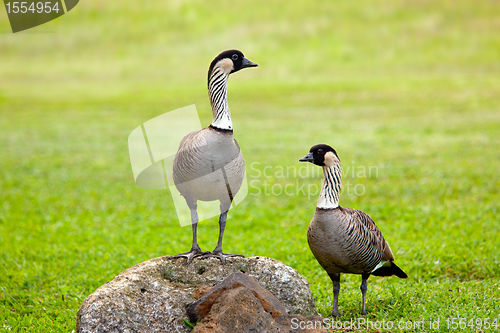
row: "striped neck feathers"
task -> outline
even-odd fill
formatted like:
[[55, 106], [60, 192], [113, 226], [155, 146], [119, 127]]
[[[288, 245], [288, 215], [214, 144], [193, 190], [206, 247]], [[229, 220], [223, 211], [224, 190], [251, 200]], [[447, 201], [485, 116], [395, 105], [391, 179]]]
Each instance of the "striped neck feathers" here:
[[341, 186], [341, 180], [342, 174], [341, 170], [340, 161], [335, 154], [331, 152], [327, 152], [325, 155], [325, 165], [323, 168], [323, 182], [322, 187], [318, 201], [317, 207], [321, 209], [333, 209], [339, 207], [339, 197]]
[[219, 60], [209, 74], [208, 81], [208, 87], [209, 95], [213, 116], [213, 120], [210, 126], [224, 130], [233, 130], [230, 112], [227, 102], [227, 84], [229, 75], [233, 69], [233, 63], [229, 58]]

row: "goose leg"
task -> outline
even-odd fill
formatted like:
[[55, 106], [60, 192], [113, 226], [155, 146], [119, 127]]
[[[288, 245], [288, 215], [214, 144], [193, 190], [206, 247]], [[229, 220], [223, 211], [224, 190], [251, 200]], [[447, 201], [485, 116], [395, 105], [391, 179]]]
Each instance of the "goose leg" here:
[[219, 220], [219, 225], [220, 229], [219, 232], [219, 236], [217, 245], [214, 250], [210, 253], [203, 256], [201, 259], [205, 259], [211, 257], [215, 257], [219, 259], [223, 265], [225, 265], [225, 261], [227, 257], [243, 257], [244, 259], [244, 256], [240, 254], [224, 254], [222, 251], [222, 241], [227, 219], [227, 209], [226, 211], [221, 213]]
[[192, 208], [191, 211], [192, 233], [193, 234], [192, 247], [190, 251], [172, 256], [171, 256], [167, 259], [186, 258], [187, 258], [187, 263], [189, 264], [196, 257], [209, 253], [211, 252], [202, 252], [197, 242], [197, 232], [198, 216], [196, 208]]
[[367, 279], [369, 278], [370, 274], [362, 274], [362, 282], [360, 287], [362, 294], [362, 306], [361, 315], [366, 315], [366, 301], [367, 283]]
[[335, 319], [336, 318], [340, 317], [341, 315], [338, 309], [338, 300], [340, 289], [340, 273], [331, 273], [333, 274], [329, 274], [333, 284], [334, 303], [333, 306], [332, 315]]

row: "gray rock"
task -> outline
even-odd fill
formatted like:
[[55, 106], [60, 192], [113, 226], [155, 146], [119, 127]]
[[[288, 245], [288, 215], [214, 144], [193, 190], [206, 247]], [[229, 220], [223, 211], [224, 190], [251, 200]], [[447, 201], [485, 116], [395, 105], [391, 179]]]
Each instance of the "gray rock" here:
[[228, 258], [224, 267], [216, 257], [205, 260], [195, 259], [190, 265], [186, 265], [186, 259], [168, 259], [168, 257], [159, 257], [143, 262], [128, 269], [121, 273], [113, 280], [100, 287], [92, 294], [85, 299], [77, 314], [76, 332], [82, 333], [115, 332], [192, 332], [190, 328], [183, 322], [183, 318], [187, 318], [186, 310], [188, 306], [196, 301], [195, 291], [207, 286], [214, 287], [235, 271], [241, 271], [256, 279], [260, 285], [270, 291], [283, 305], [289, 314], [316, 315], [316, 307], [308, 283], [298, 272], [281, 262], [266, 257]]
[[261, 304], [264, 310], [274, 318], [288, 313], [284, 307], [274, 295], [260, 285], [256, 280], [240, 271], [237, 271], [225, 279], [206, 293], [197, 301], [188, 307], [187, 312], [189, 318], [192, 323], [196, 323], [200, 319], [205, 318], [209, 313], [213, 305], [223, 294], [229, 290], [244, 286], [251, 291]]

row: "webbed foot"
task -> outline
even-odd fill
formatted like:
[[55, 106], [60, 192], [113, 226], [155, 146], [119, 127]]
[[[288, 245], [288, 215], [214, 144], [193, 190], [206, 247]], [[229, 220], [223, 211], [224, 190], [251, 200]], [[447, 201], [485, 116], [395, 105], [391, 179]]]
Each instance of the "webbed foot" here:
[[213, 257], [218, 258], [221, 262], [224, 267], [226, 260], [226, 258], [231, 257], [240, 257], [245, 258], [244, 255], [238, 254], [226, 254], [221, 251], [214, 251], [212, 252], [204, 255], [199, 259], [205, 259]]
[[338, 319], [342, 316], [340, 312], [339, 311], [334, 309], [332, 312], [332, 315], [334, 319]]
[[191, 249], [190, 251], [172, 256], [168, 257], [168, 259], [186, 258], [187, 260], [187, 264], [190, 264], [195, 257], [202, 256], [210, 254], [210, 251], [202, 252], [201, 249]]

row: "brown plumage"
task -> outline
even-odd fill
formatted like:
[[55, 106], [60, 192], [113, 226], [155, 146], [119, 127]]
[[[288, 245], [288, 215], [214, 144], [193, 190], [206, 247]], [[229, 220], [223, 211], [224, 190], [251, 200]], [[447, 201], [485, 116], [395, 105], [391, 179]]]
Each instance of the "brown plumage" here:
[[362, 282], [361, 286], [363, 303], [361, 314], [366, 314], [366, 300], [367, 280], [370, 275], [383, 276], [395, 275], [401, 278], [408, 277], [394, 262], [394, 257], [390, 248], [376, 224], [369, 215], [359, 210], [341, 207], [338, 204], [341, 176], [340, 161], [334, 149], [326, 145], [316, 145], [310, 149], [310, 153], [299, 161], [307, 161], [323, 167], [324, 171], [324, 182], [316, 210], [308, 228], [307, 237], [311, 251], [319, 263], [329, 275], [333, 283], [334, 299], [333, 316], [340, 316], [338, 309], [338, 298], [340, 286], [340, 273], [362, 274]]

